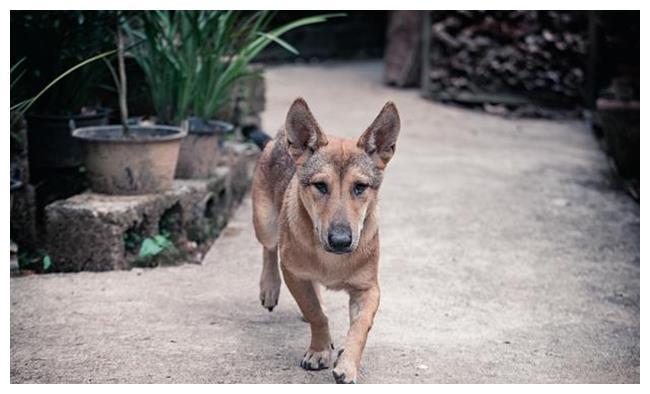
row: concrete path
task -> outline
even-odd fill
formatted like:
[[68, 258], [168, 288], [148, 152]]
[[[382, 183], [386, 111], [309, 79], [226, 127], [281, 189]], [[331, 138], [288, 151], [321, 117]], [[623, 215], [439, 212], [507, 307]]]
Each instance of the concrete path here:
[[[268, 102], [264, 127], [274, 132], [282, 122], [289, 104], [297, 96], [304, 96], [327, 132], [353, 137], [361, 133], [388, 99], [395, 101], [403, 118], [402, 132], [394, 160], [389, 166], [382, 190], [381, 243], [381, 305], [366, 349], [360, 383], [527, 382], [639, 382], [639, 205], [613, 186], [604, 157], [583, 123], [534, 120], [509, 120], [420, 100], [417, 91], [389, 89], [381, 84], [381, 64], [372, 62], [321, 66], [284, 66], [267, 70]], [[257, 285], [262, 253], [252, 233], [250, 198], [246, 200], [201, 265], [105, 273], [54, 274], [11, 279], [11, 382], [167, 382], [332, 383], [330, 371], [306, 372], [297, 366], [308, 342], [308, 326], [299, 319], [298, 309], [283, 285], [279, 307], [270, 314], [259, 305]], [[347, 328], [347, 300], [344, 294], [327, 292], [325, 300], [336, 346], [341, 344]]]

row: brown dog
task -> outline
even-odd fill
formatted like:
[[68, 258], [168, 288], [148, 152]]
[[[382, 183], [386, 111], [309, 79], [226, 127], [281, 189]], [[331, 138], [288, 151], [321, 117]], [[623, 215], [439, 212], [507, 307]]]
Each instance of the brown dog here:
[[326, 136], [319, 126], [304, 100], [300, 98], [294, 101], [287, 115], [285, 126], [265, 148], [257, 164], [252, 189], [254, 226], [257, 238], [263, 246], [263, 266], [260, 284], [260, 298], [263, 306], [271, 310], [277, 305], [281, 282], [278, 266], [278, 249], [283, 274], [286, 284], [311, 328], [311, 343], [300, 364], [304, 369], [317, 370], [332, 367], [334, 347], [331, 340], [327, 318], [322, 310], [318, 286], [322, 284], [330, 289], [348, 291], [350, 298], [349, 308], [350, 326], [343, 349], [334, 363], [333, 375], [337, 383], [355, 383], [363, 350], [379, 304], [378, 269], [379, 250], [377, 197], [385, 167], [393, 155], [400, 127], [399, 115], [394, 104], [390, 102], [385, 105], [375, 120], [357, 141]]

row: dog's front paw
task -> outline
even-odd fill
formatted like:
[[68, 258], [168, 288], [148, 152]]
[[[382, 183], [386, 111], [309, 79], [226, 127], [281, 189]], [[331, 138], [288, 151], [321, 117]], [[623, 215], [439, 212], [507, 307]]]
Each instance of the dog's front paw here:
[[330, 368], [332, 365], [333, 356], [332, 355], [333, 349], [329, 348], [321, 351], [317, 351], [310, 348], [305, 354], [300, 364], [301, 367], [307, 370], [320, 370]]
[[334, 364], [334, 368], [332, 372], [335, 380], [337, 384], [353, 384], [357, 382], [357, 368], [353, 361], [349, 360], [345, 355], [343, 350], [341, 350], [338, 355], [338, 358]]
[[281, 283], [279, 279], [275, 280], [276, 279], [266, 278], [260, 282], [260, 300], [263, 307], [267, 309], [271, 312], [278, 303], [279, 296]]

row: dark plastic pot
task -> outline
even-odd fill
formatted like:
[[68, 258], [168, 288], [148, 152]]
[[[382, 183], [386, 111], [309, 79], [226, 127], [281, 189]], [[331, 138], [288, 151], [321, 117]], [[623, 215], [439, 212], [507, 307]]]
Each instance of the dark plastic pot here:
[[82, 141], [85, 153], [84, 160], [91, 189], [95, 192], [116, 195], [135, 195], [165, 192], [171, 188], [178, 157], [181, 140], [187, 133], [179, 128], [169, 126], [131, 127], [133, 138], [127, 138], [123, 134], [121, 125], [104, 126], [80, 128], [73, 131], [72, 135]]
[[182, 179], [190, 179], [205, 178], [210, 176], [219, 162], [220, 151], [219, 146], [219, 136], [231, 132], [235, 127], [231, 124], [223, 121], [213, 120], [207, 121], [197, 117], [192, 117], [183, 122], [182, 128], [188, 131], [188, 136], [182, 140], [178, 162], [176, 169], [176, 177]]
[[111, 109], [100, 109], [94, 114], [82, 114], [67, 116], [31, 115], [26, 116], [28, 127], [28, 149], [30, 167], [36, 169], [47, 169], [79, 166], [83, 160], [83, 151], [80, 141], [71, 137], [71, 131], [76, 128], [107, 125]]

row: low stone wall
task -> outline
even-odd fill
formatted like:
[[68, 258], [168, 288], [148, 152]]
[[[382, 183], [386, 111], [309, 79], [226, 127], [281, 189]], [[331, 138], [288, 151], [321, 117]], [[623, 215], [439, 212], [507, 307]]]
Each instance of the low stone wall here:
[[247, 144], [227, 143], [224, 147], [224, 157], [220, 166], [216, 168], [211, 179], [175, 180], [172, 189], [166, 193], [137, 196], [111, 196], [87, 192], [48, 205], [45, 210], [46, 222], [47, 251], [52, 261], [52, 271], [101, 271], [130, 268], [144, 265], [151, 266], [160, 264], [160, 260], [143, 259], [138, 253], [143, 241], [162, 234], [174, 244], [173, 252], [164, 255], [170, 264], [200, 261], [209, 246], [226, 224], [230, 215], [249, 189], [255, 164], [260, 150]]

